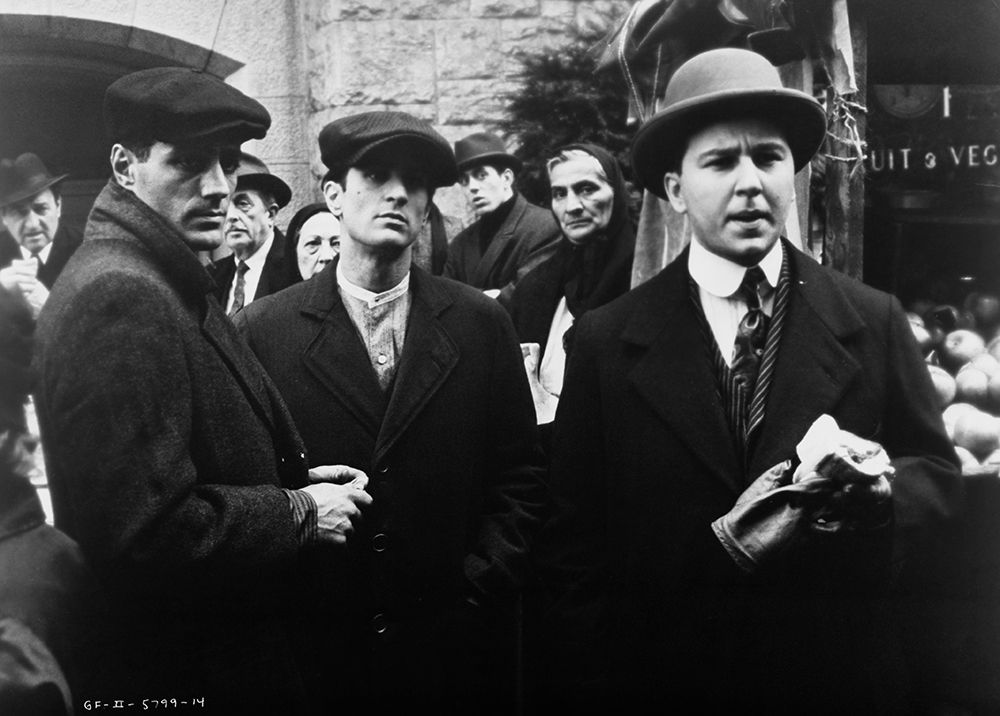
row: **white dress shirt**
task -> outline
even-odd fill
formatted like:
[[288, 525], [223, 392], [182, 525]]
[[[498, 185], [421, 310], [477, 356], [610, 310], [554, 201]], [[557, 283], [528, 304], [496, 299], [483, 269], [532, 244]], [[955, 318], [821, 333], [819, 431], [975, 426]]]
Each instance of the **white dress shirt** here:
[[[697, 284], [703, 310], [714, 337], [727, 364], [731, 367], [739, 323], [748, 309], [745, 300], [737, 293], [747, 268], [711, 252], [693, 236], [688, 261], [690, 274]], [[767, 281], [760, 288], [763, 309], [766, 315], [772, 316], [776, 288], [780, 275], [783, 255], [781, 242], [777, 241], [759, 264]]]
[[[38, 257], [43, 264], [47, 263], [52, 247], [52, 243], [51, 241], [43, 247], [38, 253]], [[26, 260], [32, 258], [32, 253], [23, 246], [19, 246], [22, 258]]]
[[[249, 305], [253, 300], [259, 284], [266, 259], [274, 240], [275, 235], [272, 231], [271, 235], [245, 262], [248, 268], [244, 276], [244, 306]], [[226, 304], [226, 314], [230, 312], [232, 308], [238, 270], [234, 275], [233, 281], [230, 287]], [[239, 259], [233, 256], [237, 269], [239, 264]]]

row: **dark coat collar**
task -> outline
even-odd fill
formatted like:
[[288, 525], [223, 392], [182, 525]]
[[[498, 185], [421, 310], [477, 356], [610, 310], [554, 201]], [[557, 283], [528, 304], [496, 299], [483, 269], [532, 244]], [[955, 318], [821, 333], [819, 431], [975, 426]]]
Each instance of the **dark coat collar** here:
[[[686, 248], [679, 257], [641, 288], [642, 300], [637, 300], [621, 334], [622, 341], [646, 349], [633, 366], [628, 378], [639, 393], [718, 478], [735, 490], [742, 488], [735, 476], [743, 474], [731, 441], [717, 438], [729, 433], [707, 349], [701, 357], [691, 347], [705, 345], [701, 327], [691, 300]], [[816, 417], [832, 408], [860, 366], [841, 343], [866, 324], [828, 271], [786, 242], [784, 247], [791, 263], [792, 293], [768, 401], [768, 410], [749, 473], [754, 476], [787, 457], [789, 435], [797, 441]]]

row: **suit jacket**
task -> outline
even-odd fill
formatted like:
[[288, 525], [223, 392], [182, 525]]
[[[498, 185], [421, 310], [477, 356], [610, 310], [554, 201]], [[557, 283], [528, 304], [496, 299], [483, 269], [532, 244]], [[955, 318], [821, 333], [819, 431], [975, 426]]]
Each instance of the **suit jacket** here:
[[512, 208], [483, 254], [480, 239], [481, 221], [476, 221], [456, 236], [449, 246], [444, 275], [479, 289], [502, 289], [498, 298], [503, 306], [508, 304], [518, 280], [536, 266], [553, 254], [561, 237], [561, 232], [551, 212], [531, 204], [518, 193]]
[[[312, 279], [249, 305], [234, 321], [284, 396], [307, 444], [312, 464], [347, 464], [366, 471], [373, 502], [359, 530], [349, 537], [348, 547], [319, 555], [315, 573], [329, 579], [322, 596], [312, 602], [333, 619], [322, 639], [338, 673], [346, 675], [362, 694], [441, 696], [467, 683], [459, 674], [473, 660], [463, 645], [482, 637], [459, 625], [467, 596], [492, 609], [507, 609], [525, 577], [529, 547], [546, 505], [532, 403], [513, 326], [497, 303], [466, 286], [411, 268], [412, 302], [406, 338], [391, 394], [381, 392], [366, 349], [341, 301], [334, 264]], [[492, 642], [481, 639], [474, 647], [483, 650]], [[328, 671], [316, 675], [328, 682]]]
[[[38, 279], [50, 290], [69, 259], [81, 244], [83, 236], [79, 229], [61, 223], [54, 237], [47, 261], [39, 268]], [[14, 259], [21, 259], [22, 255], [17, 241], [7, 231], [0, 232], [0, 268], [9, 266]]]
[[297, 530], [283, 485], [302, 486], [306, 478], [304, 449], [280, 396], [215, 301], [209, 276], [175, 229], [146, 205], [112, 181], [99, 196], [89, 218], [84, 243], [67, 266], [38, 319], [36, 358], [39, 375], [37, 406], [56, 524], [78, 542], [103, 583], [123, 639], [118, 653], [107, 659], [108, 692], [146, 698], [153, 694], [204, 695], [216, 704], [239, 708], [260, 702], [280, 710], [296, 711], [303, 697], [278, 610], [284, 599], [282, 589], [298, 553]]
[[[291, 264], [295, 264], [297, 260], [295, 255], [286, 258], [285, 250], [286, 240], [281, 231], [275, 228], [273, 241], [264, 262], [260, 279], [252, 300], [256, 300], [276, 292], [294, 283]], [[216, 284], [213, 293], [224, 311], [236, 272], [236, 263], [234, 254], [230, 254], [213, 263], [209, 271]]]
[[[566, 658], [562, 678], [631, 697], [641, 704], [694, 702], [711, 709], [769, 709], [771, 713], [822, 712], [861, 713], [905, 712], [906, 672], [890, 627], [895, 607], [886, 597], [892, 554], [955, 511], [961, 492], [956, 459], [943, 427], [929, 378], [898, 300], [820, 266], [785, 243], [793, 284], [764, 419], [748, 470], [742, 470], [730, 435], [709, 352], [690, 293], [686, 251], [649, 282], [579, 320], [554, 429], [552, 483], [560, 508], [544, 548], [555, 598], [550, 624]], [[752, 479], [780, 461], [795, 457], [795, 447], [816, 417], [829, 412], [844, 429], [883, 444], [897, 470], [893, 486], [894, 523], [891, 530], [804, 539], [781, 566], [753, 577], [740, 573], [711, 532], [710, 523], [727, 512]]]

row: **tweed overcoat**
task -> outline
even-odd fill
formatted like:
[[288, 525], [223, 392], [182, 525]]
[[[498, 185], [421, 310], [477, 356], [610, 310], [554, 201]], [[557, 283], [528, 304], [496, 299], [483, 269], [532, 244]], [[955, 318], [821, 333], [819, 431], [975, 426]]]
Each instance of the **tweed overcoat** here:
[[[69, 259], [80, 245], [82, 241], [82, 232], [78, 229], [62, 223], [55, 233], [47, 261], [39, 269], [37, 279], [50, 290]], [[0, 268], [10, 265], [13, 260], [22, 258], [19, 244], [7, 231], [0, 232]]]
[[476, 221], [456, 236], [449, 246], [444, 275], [479, 289], [500, 289], [499, 301], [505, 306], [509, 303], [518, 280], [554, 253], [561, 236], [559, 227], [550, 211], [534, 205], [518, 193], [512, 208], [489, 244], [485, 254], [481, 250], [480, 237], [481, 221]]
[[[558, 512], [543, 548], [555, 601], [549, 620], [565, 666], [559, 677], [580, 687], [575, 693], [604, 694], [631, 706], [694, 704], [706, 712], [839, 713], [906, 712], [906, 672], [890, 628], [896, 606], [889, 598], [888, 579], [903, 548], [956, 510], [962, 493], [955, 455], [944, 429], [927, 371], [898, 300], [821, 266], [785, 242], [793, 284], [760, 434], [746, 471], [739, 463], [689, 283], [686, 251], [652, 280], [579, 320], [554, 429], [551, 481]], [[895, 464], [893, 527], [865, 533], [805, 536], [781, 565], [752, 577], [738, 571], [712, 533], [710, 523], [730, 510], [746, 485], [771, 466], [795, 456], [795, 447], [816, 417], [830, 413], [844, 429], [882, 444]]]
[[447, 691], [457, 687], [455, 670], [467, 656], [454, 646], [458, 624], [456, 611], [468, 596], [489, 608], [508, 604], [524, 580], [532, 538], [547, 505], [535, 429], [534, 411], [513, 326], [502, 308], [473, 288], [411, 268], [411, 310], [399, 367], [390, 394], [381, 392], [368, 353], [342, 302], [336, 284], [336, 262], [315, 277], [252, 304], [236, 315], [235, 323], [280, 390], [306, 442], [312, 464], [347, 464], [366, 471], [373, 501], [359, 529], [349, 538], [347, 551], [334, 551], [317, 561], [316, 571], [329, 579], [329, 590], [316, 605], [333, 618], [326, 653], [339, 661], [337, 668], [364, 692]]
[[39, 377], [37, 407], [57, 527], [77, 541], [102, 582], [122, 636], [120, 651], [108, 660], [109, 681], [115, 662], [121, 670], [106, 695], [205, 697], [217, 707], [249, 703], [296, 712], [303, 694], [278, 611], [283, 602], [282, 587], [298, 556], [297, 534], [288, 499], [280, 486], [297, 487], [306, 483], [304, 447], [278, 394], [211, 294], [212, 280], [175, 229], [131, 193], [109, 181], [91, 211], [83, 244], [67, 266], [39, 318], [35, 359]]
[[[265, 260], [257, 287], [252, 300], [274, 293], [294, 283], [292, 271], [297, 271], [297, 260], [295, 255], [286, 256], [286, 240], [281, 231], [275, 228], [272, 243]], [[216, 284], [214, 295], [224, 310], [236, 272], [236, 263], [234, 254], [229, 254], [210, 265], [209, 272]]]

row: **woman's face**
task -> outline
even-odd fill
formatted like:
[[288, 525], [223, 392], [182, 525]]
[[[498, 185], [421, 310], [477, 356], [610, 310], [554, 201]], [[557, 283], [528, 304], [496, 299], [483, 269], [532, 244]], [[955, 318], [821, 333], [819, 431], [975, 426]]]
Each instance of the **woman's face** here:
[[591, 156], [573, 157], [550, 168], [551, 202], [552, 209], [567, 239], [574, 244], [585, 243], [608, 226], [611, 218], [614, 202], [614, 190], [605, 178], [599, 162]]
[[330, 213], [325, 211], [313, 215], [303, 223], [299, 233], [296, 249], [299, 270], [303, 279], [309, 279], [324, 269], [339, 252], [340, 238], [340, 221]]

